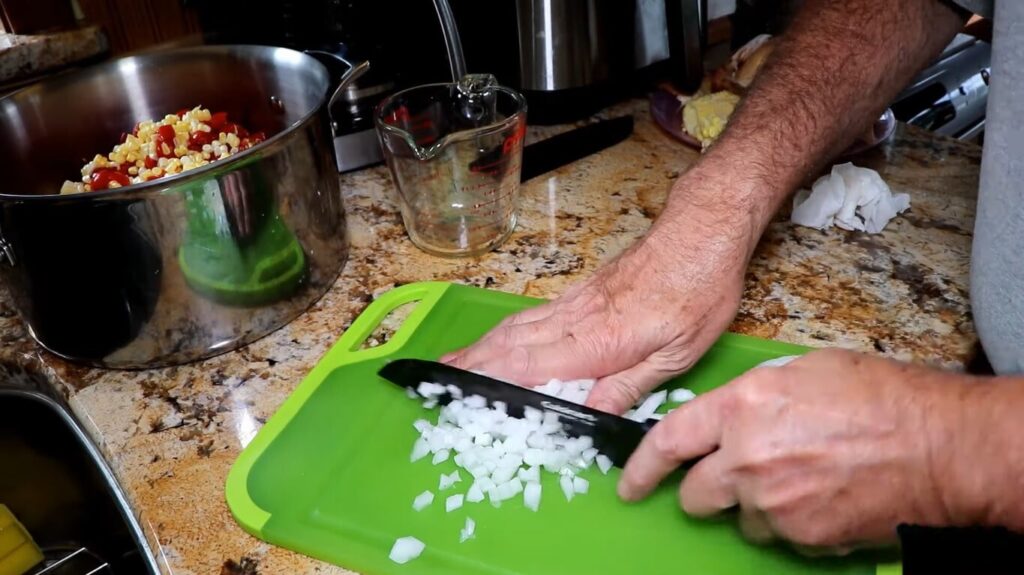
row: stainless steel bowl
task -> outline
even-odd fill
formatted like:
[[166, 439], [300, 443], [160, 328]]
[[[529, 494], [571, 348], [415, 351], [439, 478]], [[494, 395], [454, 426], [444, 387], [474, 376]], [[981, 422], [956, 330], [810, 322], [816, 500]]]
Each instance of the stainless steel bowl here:
[[[152, 367], [188, 362], [234, 349], [270, 333], [298, 316], [333, 284], [348, 256], [344, 211], [332, 153], [328, 98], [344, 86], [334, 86], [325, 66], [309, 55], [283, 48], [230, 46], [176, 50], [120, 59], [33, 86], [0, 100], [0, 233], [0, 274], [18, 311], [38, 344], [65, 358], [99, 366], [122, 368]], [[179, 175], [119, 189], [66, 196], [57, 195], [64, 179], [75, 179], [82, 164], [97, 153], [104, 153], [138, 122], [199, 105], [224, 112], [252, 130], [263, 130], [270, 136], [267, 141], [237, 155]]]

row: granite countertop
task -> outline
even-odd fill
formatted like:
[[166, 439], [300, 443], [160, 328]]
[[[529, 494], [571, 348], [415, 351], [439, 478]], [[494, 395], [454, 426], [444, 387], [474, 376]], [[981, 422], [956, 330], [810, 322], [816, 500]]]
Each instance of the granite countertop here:
[[105, 53], [109, 49], [106, 37], [97, 26], [86, 26], [74, 30], [28, 35], [18, 35], [0, 32], [0, 84], [19, 79], [36, 75], [42, 72], [58, 68]]
[[[444, 260], [424, 254], [410, 244], [389, 195], [392, 187], [386, 169], [379, 167], [341, 176], [353, 245], [350, 261], [332, 289], [311, 310], [281, 330], [241, 350], [192, 365], [144, 372], [115, 372], [71, 366], [37, 349], [6, 301], [0, 298], [0, 375], [26, 377], [59, 388], [99, 444], [123, 486], [164, 569], [173, 574], [342, 573], [346, 571], [258, 541], [238, 528], [224, 502], [224, 480], [237, 455], [335, 340], [376, 295], [401, 284], [425, 280], [454, 281], [541, 297], [557, 296], [573, 281], [584, 277], [640, 236], [659, 212], [671, 184], [699, 155], [673, 140], [652, 123], [645, 102], [636, 99], [602, 113], [605, 118], [627, 112], [637, 115], [636, 133], [625, 143], [523, 185], [519, 229], [501, 249], [475, 260]], [[854, 160], [878, 170], [894, 190], [912, 195], [912, 210], [876, 236], [834, 230], [826, 232], [794, 227], [782, 213], [770, 227], [747, 274], [746, 293], [732, 331], [813, 346], [838, 346], [959, 369], [974, 355], [976, 340], [968, 305], [968, 267], [981, 148], [901, 125], [890, 142]], [[534, 130], [533, 137], [553, 130]]]

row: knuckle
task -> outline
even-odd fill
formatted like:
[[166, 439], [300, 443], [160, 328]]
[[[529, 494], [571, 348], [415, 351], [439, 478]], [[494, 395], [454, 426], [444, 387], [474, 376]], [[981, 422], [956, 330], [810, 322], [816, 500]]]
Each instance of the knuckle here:
[[512, 347], [507, 356], [507, 360], [512, 370], [518, 373], [525, 374], [529, 374], [533, 363], [530, 351], [526, 348], [522, 347]]
[[627, 376], [621, 376], [611, 381], [610, 391], [617, 395], [628, 405], [633, 405], [639, 400], [643, 393], [642, 387]]
[[677, 441], [674, 434], [665, 426], [656, 426], [650, 433], [652, 443], [652, 447], [657, 456], [663, 459], [674, 459], [679, 450]]

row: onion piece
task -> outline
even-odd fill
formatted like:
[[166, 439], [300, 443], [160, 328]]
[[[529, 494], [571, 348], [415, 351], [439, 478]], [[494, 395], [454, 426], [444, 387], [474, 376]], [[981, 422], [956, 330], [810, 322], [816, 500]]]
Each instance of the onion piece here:
[[539, 508], [542, 491], [542, 487], [540, 483], [535, 481], [530, 481], [524, 486], [523, 495], [524, 505], [532, 511], [536, 512]]
[[572, 500], [575, 493], [573, 482], [573, 478], [567, 475], [563, 475], [559, 481], [560, 486], [564, 495], [568, 502]]
[[429, 382], [421, 382], [417, 387], [416, 391], [421, 396], [427, 399], [429, 399], [438, 397], [446, 392], [445, 386], [440, 384]]
[[432, 465], [438, 465], [438, 464], [448, 460], [450, 453], [447, 449], [443, 449], [436, 452], [432, 460]]
[[460, 532], [460, 543], [463, 543], [469, 539], [474, 537], [475, 529], [475, 521], [467, 516], [466, 520], [465, 525]]
[[446, 512], [450, 512], [459, 508], [462, 507], [464, 500], [464, 494], [455, 494], [447, 498], [445, 504], [445, 508]]
[[606, 475], [613, 465], [612, 461], [606, 456], [602, 454], [596, 455], [595, 461], [601, 473]]
[[481, 396], [477, 395], [472, 395], [465, 398], [464, 401], [465, 407], [472, 409], [481, 409], [486, 407], [487, 405], [486, 399]]
[[430, 453], [430, 447], [428, 441], [421, 437], [415, 441], [410, 457], [410, 462], [418, 461]]
[[480, 484], [475, 482], [471, 486], [466, 495], [466, 501], [471, 503], [475, 503], [479, 502], [483, 500], [485, 496], [484, 492], [481, 487]]
[[575, 476], [572, 481], [573, 481], [573, 488], [576, 494], [586, 494], [589, 489], [589, 481], [579, 476]]
[[418, 495], [414, 500], [413, 505], [413, 509], [416, 511], [420, 511], [431, 504], [434, 499], [434, 495], [431, 491], [427, 490]]
[[451, 487], [456, 483], [461, 481], [461, 477], [459, 474], [458, 469], [450, 474], [441, 474], [439, 482], [439, 490], [442, 491], [447, 489]]
[[396, 540], [390, 552], [389, 557], [393, 562], [400, 564], [404, 564], [420, 556], [425, 547], [424, 543], [414, 537], [409, 536], [400, 538]]
[[683, 403], [693, 399], [697, 396], [692, 390], [684, 388], [673, 389], [669, 394], [669, 400], [676, 403]]
[[636, 410], [631, 418], [635, 421], [642, 422], [651, 417], [665, 402], [667, 395], [667, 391], [663, 390], [651, 394], [646, 398]]

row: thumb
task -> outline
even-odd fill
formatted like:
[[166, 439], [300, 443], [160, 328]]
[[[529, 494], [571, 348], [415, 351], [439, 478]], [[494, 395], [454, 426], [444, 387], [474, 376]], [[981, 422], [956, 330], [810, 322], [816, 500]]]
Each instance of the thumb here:
[[648, 358], [638, 364], [625, 370], [599, 379], [587, 399], [586, 405], [595, 409], [615, 414], [621, 414], [630, 409], [647, 393], [675, 374], [666, 372], [653, 364]]

